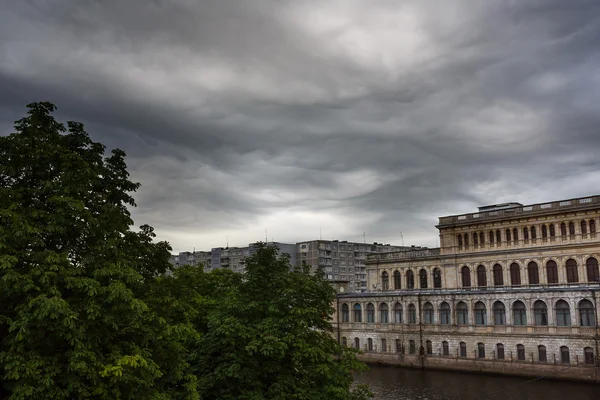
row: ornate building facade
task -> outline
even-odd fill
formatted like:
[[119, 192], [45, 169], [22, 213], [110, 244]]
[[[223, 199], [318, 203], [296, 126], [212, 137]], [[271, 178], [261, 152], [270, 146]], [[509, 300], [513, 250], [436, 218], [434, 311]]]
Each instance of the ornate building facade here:
[[337, 300], [334, 324], [339, 342], [363, 350], [362, 359], [369, 361], [418, 367], [452, 369], [584, 380], [600, 382], [598, 309], [600, 290], [600, 234], [596, 231], [600, 224], [600, 195], [582, 198], [530, 205], [511, 203], [478, 208], [480, 212], [439, 218], [440, 248], [413, 250], [369, 255], [367, 262], [368, 293], [339, 293]]

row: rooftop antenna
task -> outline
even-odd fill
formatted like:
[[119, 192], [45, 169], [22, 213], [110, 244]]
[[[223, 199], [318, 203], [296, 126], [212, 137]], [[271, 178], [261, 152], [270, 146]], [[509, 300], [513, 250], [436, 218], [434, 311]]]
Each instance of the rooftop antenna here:
[[322, 240], [322, 231], [320, 227], [319, 231], [320, 229], [320, 240]]
[[366, 236], [364, 231], [363, 234], [363, 241], [366, 245]]
[[401, 231], [400, 234], [402, 246], [404, 246], [404, 244], [403, 235]]
[[265, 243], [268, 242], [267, 230], [265, 228]]
[[226, 236], [226, 248], [228, 248], [229, 247], [228, 242], [228, 236]]

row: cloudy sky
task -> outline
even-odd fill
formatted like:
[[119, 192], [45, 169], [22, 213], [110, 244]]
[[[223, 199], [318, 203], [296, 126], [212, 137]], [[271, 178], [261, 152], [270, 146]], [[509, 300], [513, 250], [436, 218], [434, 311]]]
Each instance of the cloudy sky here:
[[0, 134], [11, 133], [13, 121], [25, 115], [25, 103], [50, 100], [59, 107], [58, 118], [83, 121], [94, 140], [126, 150], [133, 179], [142, 183], [133, 215], [137, 224], [148, 223], [178, 251], [244, 244], [266, 237], [292, 242], [322, 237], [353, 240], [382, 241], [401, 245], [401, 231], [406, 244], [436, 246], [436, 224], [438, 216], [476, 211], [476, 206], [508, 201], [540, 202], [599, 193], [600, 171], [600, 0], [471, 1], [233, 0], [0, 0]]

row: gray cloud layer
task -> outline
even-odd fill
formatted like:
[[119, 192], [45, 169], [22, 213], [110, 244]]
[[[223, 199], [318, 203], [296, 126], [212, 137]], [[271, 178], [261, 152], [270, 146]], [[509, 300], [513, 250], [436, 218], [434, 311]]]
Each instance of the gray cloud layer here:
[[264, 228], [278, 241], [294, 241], [316, 238], [321, 227], [325, 238], [363, 239], [400, 243], [400, 231], [409, 243], [435, 246], [435, 225], [437, 216], [473, 211], [477, 205], [506, 201], [537, 202], [597, 193], [600, 85], [600, 2], [592, 0], [485, 1], [271, 1], [115, 0], [111, 1], [24, 0], [4, 3], [0, 17], [0, 130], [7, 134], [29, 101], [50, 100], [59, 106], [60, 116], [84, 121], [94, 139], [125, 150], [134, 179], [143, 183], [134, 215], [137, 223], [149, 223], [177, 250], [212, 247], [226, 243], [240, 245], [264, 237]]

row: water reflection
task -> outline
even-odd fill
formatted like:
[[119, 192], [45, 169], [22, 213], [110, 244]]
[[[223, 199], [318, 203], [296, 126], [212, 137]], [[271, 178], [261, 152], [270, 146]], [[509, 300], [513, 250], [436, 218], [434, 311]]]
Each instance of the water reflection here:
[[564, 399], [575, 400], [600, 400], [600, 385], [559, 381], [545, 379], [533, 381], [527, 378], [508, 377], [454, 372], [430, 371], [371, 365], [369, 371], [356, 377], [357, 382], [369, 384], [375, 395], [375, 400], [482, 400], [486, 399], [519, 400], [560, 400]]

